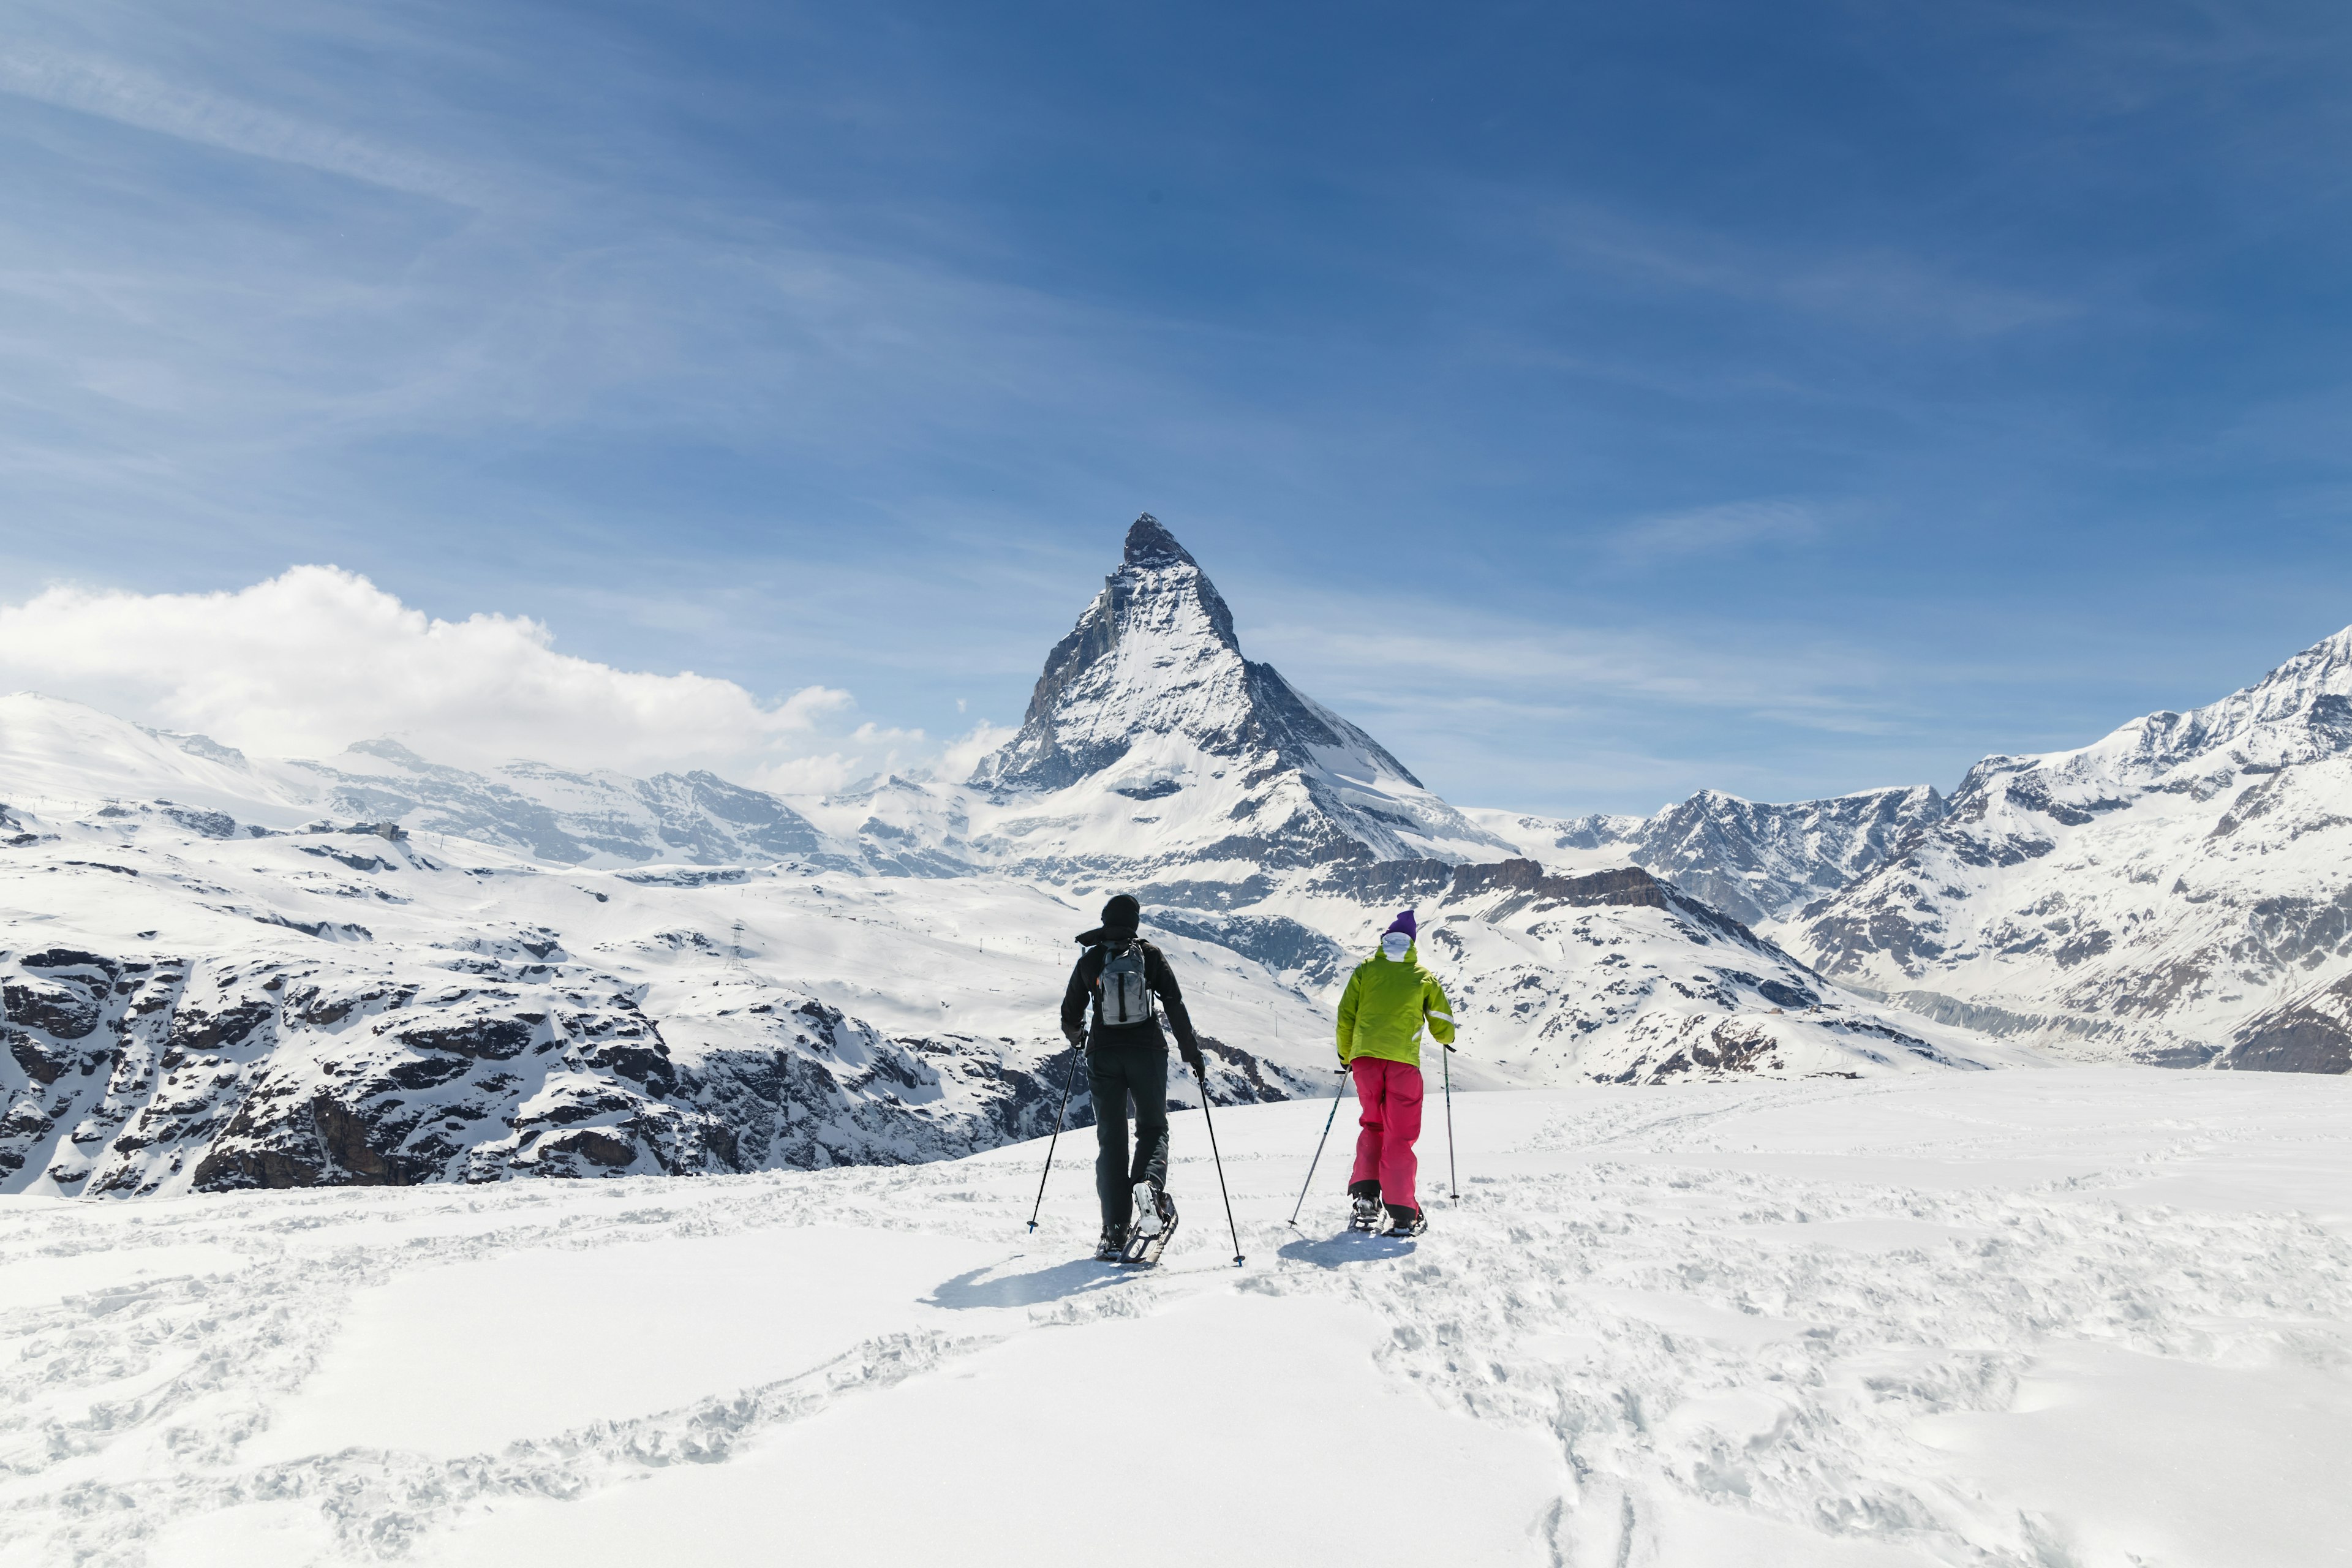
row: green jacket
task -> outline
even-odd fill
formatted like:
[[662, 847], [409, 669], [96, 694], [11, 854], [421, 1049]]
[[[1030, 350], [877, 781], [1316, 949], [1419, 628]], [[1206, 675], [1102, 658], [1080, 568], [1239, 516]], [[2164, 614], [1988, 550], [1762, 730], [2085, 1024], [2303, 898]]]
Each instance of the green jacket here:
[[1417, 949], [1409, 947], [1403, 962], [1392, 962], [1378, 952], [1357, 967], [1347, 985], [1338, 1011], [1337, 1045], [1343, 1064], [1359, 1056], [1381, 1058], [1419, 1067], [1421, 1037], [1424, 1025], [1441, 1044], [1451, 1044], [1456, 1036], [1449, 1002], [1436, 979], [1418, 963]]

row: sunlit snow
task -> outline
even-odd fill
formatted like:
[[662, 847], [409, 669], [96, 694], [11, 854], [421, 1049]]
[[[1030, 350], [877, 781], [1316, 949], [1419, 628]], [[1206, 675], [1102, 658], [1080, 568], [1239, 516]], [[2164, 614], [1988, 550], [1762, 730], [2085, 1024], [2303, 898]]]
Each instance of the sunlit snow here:
[[[2352, 1445], [2352, 1127], [2343, 1080], [2084, 1068], [1630, 1092], [1593, 1089], [1457, 1096], [1461, 1201], [1445, 1200], [1443, 1127], [1423, 1141], [1433, 1229], [1412, 1244], [1346, 1236], [1329, 1155], [1297, 1231], [1285, 1226], [1328, 1106], [1315, 1101], [1223, 1110], [1216, 1120], [1247, 1263], [1235, 1269], [1198, 1112], [1175, 1118], [1182, 1233], [1156, 1274], [1082, 1261], [1094, 1222], [1089, 1170], [1066, 1140], [1035, 1236], [1024, 1231], [1043, 1142], [926, 1166], [715, 1178], [213, 1195], [126, 1205], [19, 1198], [0, 1211], [0, 1564], [618, 1564], [751, 1559], [918, 1564], [1084, 1562], [1540, 1564], [2315, 1564], [2340, 1562], [2347, 1513], [2333, 1472]], [[1147, 1530], [1119, 1522], [1129, 1479], [1165, 1489]]]

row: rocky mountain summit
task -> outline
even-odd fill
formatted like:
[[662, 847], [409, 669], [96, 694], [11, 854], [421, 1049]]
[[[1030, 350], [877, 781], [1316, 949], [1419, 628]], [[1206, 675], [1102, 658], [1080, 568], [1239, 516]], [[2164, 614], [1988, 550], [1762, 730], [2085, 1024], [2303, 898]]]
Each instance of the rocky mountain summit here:
[[1372, 737], [1297, 690], [1272, 667], [1243, 657], [1228, 606], [1196, 561], [1157, 520], [1145, 513], [1128, 530], [1122, 563], [1047, 658], [1019, 734], [974, 770], [973, 788], [1025, 802], [992, 845], [1002, 862], [1047, 873], [1091, 877], [1148, 875], [1178, 865], [1235, 868], [1242, 879], [1277, 868], [1432, 856], [1456, 858], [1507, 848], [1428, 790]]

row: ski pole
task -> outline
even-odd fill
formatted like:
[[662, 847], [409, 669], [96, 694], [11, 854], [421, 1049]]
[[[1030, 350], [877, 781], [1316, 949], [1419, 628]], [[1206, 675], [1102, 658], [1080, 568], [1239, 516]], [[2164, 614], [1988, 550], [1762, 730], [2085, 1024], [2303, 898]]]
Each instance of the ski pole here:
[[1213, 1120], [1210, 1113], [1211, 1097], [1204, 1070], [1195, 1073], [1201, 1086], [1204, 1121], [1211, 1142], [1221, 1191], [1229, 1223], [1229, 1231], [1234, 1242], [1235, 1251], [1233, 1261], [1235, 1267], [1241, 1267], [1245, 1259], [1238, 1240], [1237, 1226], [1234, 1222], [1213, 1130]]
[[[1303, 1202], [1311, 1184], [1314, 1173], [1334, 1121], [1339, 1103], [1345, 1098], [1346, 1085], [1344, 1080], [1335, 1093], [1332, 1110], [1327, 1116], [1327, 1123], [1318, 1145], [1292, 1216], [1287, 1222], [1296, 1229], [1298, 1213], [1303, 1209]], [[1344, 1079], [1349, 1070], [1343, 1066], [1338, 1070]]]
[[1077, 1064], [1083, 1053], [1079, 1046], [1073, 1042], [1070, 1047], [1072, 1054], [1071, 1065], [1066, 1076], [1054, 1133], [1049, 1142], [1048, 1157], [1042, 1173], [1037, 1197], [1028, 1226], [1028, 1232], [1033, 1234], [1037, 1226], [1039, 1214], [1066, 1106], [1074, 1083]]
[[1448, 1141], [1449, 1172], [1449, 1198], [1458, 1203], [1459, 1195], [1455, 1163], [1454, 1129], [1451, 1111], [1450, 1058], [1455, 1047], [1447, 1043], [1444, 1047], [1445, 1055], [1441, 1058], [1444, 1088], [1445, 1114]]

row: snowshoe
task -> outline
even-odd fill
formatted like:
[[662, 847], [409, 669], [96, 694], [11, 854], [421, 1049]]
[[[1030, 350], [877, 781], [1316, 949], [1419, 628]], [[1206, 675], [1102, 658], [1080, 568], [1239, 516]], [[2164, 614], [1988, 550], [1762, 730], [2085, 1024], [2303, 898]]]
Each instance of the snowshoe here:
[[1094, 1256], [1097, 1261], [1121, 1261], [1127, 1238], [1118, 1226], [1107, 1226], [1104, 1230]]
[[1164, 1192], [1155, 1192], [1146, 1184], [1138, 1184], [1139, 1213], [1149, 1217], [1154, 1227], [1147, 1234], [1142, 1222], [1136, 1225], [1129, 1234], [1122, 1261], [1129, 1266], [1150, 1267], [1157, 1264], [1179, 1226], [1176, 1205]]
[[1351, 1210], [1349, 1226], [1350, 1230], [1366, 1234], [1376, 1234], [1381, 1227], [1385, 1217], [1382, 1206], [1377, 1196], [1359, 1196], [1351, 1198]]
[[1408, 1208], [1391, 1205], [1386, 1206], [1390, 1223], [1388, 1229], [1380, 1233], [1386, 1237], [1407, 1238], [1420, 1236], [1427, 1230], [1426, 1216], [1419, 1207]]

